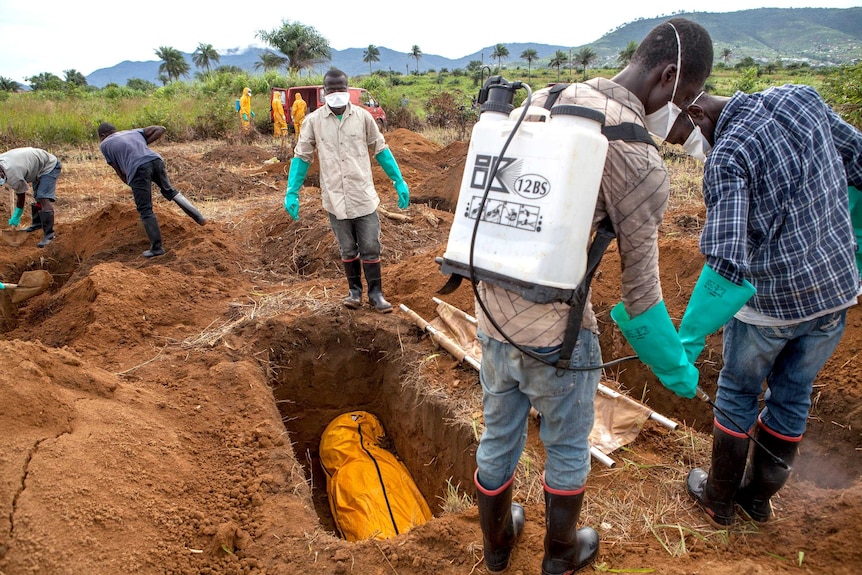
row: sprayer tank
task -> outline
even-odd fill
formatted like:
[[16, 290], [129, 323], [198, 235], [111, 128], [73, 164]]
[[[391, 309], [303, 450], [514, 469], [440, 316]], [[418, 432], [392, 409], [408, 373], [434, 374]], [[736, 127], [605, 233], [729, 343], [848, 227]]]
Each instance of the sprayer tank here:
[[[545, 121], [523, 121], [518, 127], [502, 158], [499, 154], [515, 127], [522, 108], [513, 110], [508, 117], [502, 114], [482, 114], [472, 133], [454, 219], [440, 270], [502, 285], [533, 301], [565, 301], [584, 276], [592, 223], [608, 145], [600, 130], [605, 117], [596, 110], [579, 106], [556, 106], [549, 112], [543, 108], [530, 107], [527, 115], [543, 117]], [[491, 183], [483, 206], [482, 198]]]

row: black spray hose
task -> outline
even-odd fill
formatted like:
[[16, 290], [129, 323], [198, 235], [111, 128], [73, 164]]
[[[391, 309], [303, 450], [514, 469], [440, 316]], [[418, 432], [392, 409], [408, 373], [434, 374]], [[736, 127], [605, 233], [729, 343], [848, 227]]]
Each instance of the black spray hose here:
[[[479, 224], [485, 207], [487, 198], [499, 165], [499, 161], [504, 155], [518, 128], [526, 116], [532, 99], [532, 90], [527, 83], [516, 82], [511, 85], [516, 88], [524, 88], [527, 92], [527, 96], [523, 104], [523, 109], [512, 131], [500, 151], [498, 156], [493, 162], [479, 206], [471, 237], [468, 267], [470, 273], [471, 285], [477, 302], [491, 324], [508, 342], [522, 353], [544, 364], [554, 367], [557, 366], [544, 358], [527, 350], [518, 344], [507, 334], [502, 329], [497, 323], [486, 307], [478, 291], [478, 281], [475, 276], [474, 257], [474, 251]], [[566, 366], [565, 370], [576, 371], [588, 371], [604, 369], [628, 361], [638, 359], [638, 356], [625, 356], [598, 365], [582, 366]]]
[[765, 452], [773, 461], [784, 469], [789, 470], [790, 468], [784, 460], [773, 453], [757, 440], [746, 430], [727, 415], [724, 411], [717, 407], [706, 392], [702, 388], [698, 386], [696, 390], [696, 396], [708, 404], [727, 419], [753, 442]]

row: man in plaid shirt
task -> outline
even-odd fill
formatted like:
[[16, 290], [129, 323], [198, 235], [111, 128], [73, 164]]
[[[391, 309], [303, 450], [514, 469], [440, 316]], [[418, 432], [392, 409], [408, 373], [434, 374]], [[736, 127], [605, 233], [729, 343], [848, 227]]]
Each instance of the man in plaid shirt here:
[[[753, 94], [738, 92], [730, 98], [701, 94], [678, 120], [667, 141], [682, 144], [693, 156], [706, 155], [703, 192], [708, 214], [699, 245], [707, 260], [678, 331], [692, 363], [704, 348], [705, 336], [723, 326], [723, 366], [718, 379], [711, 470], [693, 469], [687, 477], [687, 491], [718, 526], [734, 522], [736, 504], [755, 522], [767, 522], [772, 514], [770, 499], [786, 482], [806, 425], [814, 379], [836, 348], [844, 331], [847, 309], [856, 303], [861, 279], [855, 263], [856, 238], [848, 207], [848, 186], [862, 186], [862, 133], [836, 115], [811, 86], [788, 85]], [[745, 431], [751, 429], [760, 444], [750, 449]], [[757, 405], [766, 380], [762, 409]], [[787, 468], [770, 456], [769, 452], [783, 460]]]

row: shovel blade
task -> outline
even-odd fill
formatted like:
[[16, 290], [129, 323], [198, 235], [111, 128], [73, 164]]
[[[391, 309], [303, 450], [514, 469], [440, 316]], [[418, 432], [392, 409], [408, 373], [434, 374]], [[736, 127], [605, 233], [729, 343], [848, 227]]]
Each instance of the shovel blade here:
[[13, 289], [11, 297], [12, 303], [18, 303], [42, 293], [50, 286], [53, 281], [51, 274], [45, 270], [32, 270], [23, 272], [17, 286]]
[[0, 234], [5, 242], [9, 245], [16, 247], [25, 242], [28, 236], [27, 232], [22, 229], [12, 228], [12, 227], [1, 230]]

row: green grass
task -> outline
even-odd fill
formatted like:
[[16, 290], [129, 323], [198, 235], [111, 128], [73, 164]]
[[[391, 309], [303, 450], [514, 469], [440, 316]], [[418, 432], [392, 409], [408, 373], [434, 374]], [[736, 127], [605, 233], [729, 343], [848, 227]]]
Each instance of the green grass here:
[[[256, 113], [256, 124], [260, 132], [268, 134], [271, 130], [269, 95], [270, 87], [322, 83], [322, 76], [286, 77], [273, 72], [256, 75], [224, 72], [173, 83], [148, 92], [112, 85], [99, 89], [94, 88], [18, 93], [0, 92], [0, 148], [27, 146], [49, 148], [61, 145], [72, 146], [96, 142], [96, 128], [101, 121], [109, 121], [121, 129], [163, 124], [167, 129], [166, 140], [185, 141], [206, 138], [228, 138], [237, 132], [239, 121], [233, 105], [246, 85], [253, 89], [252, 108]], [[377, 70], [374, 74], [351, 78], [351, 84], [368, 89], [381, 103], [391, 119], [390, 127], [404, 127], [414, 130], [423, 130], [429, 102], [439, 101], [444, 93], [455, 104], [469, 109], [472, 98], [478, 94], [481, 79], [468, 76], [465, 71], [441, 70], [405, 75]], [[825, 86], [840, 84], [842, 69], [783, 68], [779, 66], [739, 69], [718, 65], [707, 82], [707, 88], [717, 95], [730, 95], [739, 89], [750, 92], [788, 83], [808, 84], [820, 90]], [[484, 76], [500, 74], [510, 81], [527, 81], [534, 91], [554, 82], [582, 81], [585, 75], [579, 70], [539, 68], [530, 70], [519, 66], [511, 69], [486, 68]], [[841, 95], [840, 112], [854, 120], [859, 117], [859, 94]], [[587, 69], [586, 78], [611, 77], [617, 73], [617, 69]], [[526, 97], [526, 91], [519, 91], [515, 99], [517, 104]], [[410, 100], [407, 109], [401, 108], [402, 94]]]

